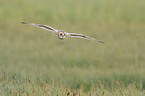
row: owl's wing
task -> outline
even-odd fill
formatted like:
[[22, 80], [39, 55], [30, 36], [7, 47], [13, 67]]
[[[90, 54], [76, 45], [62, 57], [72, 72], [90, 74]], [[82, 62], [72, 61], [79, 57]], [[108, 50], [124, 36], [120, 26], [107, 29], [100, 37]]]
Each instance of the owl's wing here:
[[96, 39], [82, 34], [72, 33], [67, 33], [67, 36], [71, 37], [75, 37], [80, 38], [91, 40], [98, 42], [103, 43], [102, 41], [98, 40], [96, 40]]
[[53, 32], [56, 36], [58, 31], [58, 30], [55, 29], [47, 25], [42, 24], [38, 24], [30, 23], [20, 22], [23, 24], [32, 25], [46, 30], [49, 31]]

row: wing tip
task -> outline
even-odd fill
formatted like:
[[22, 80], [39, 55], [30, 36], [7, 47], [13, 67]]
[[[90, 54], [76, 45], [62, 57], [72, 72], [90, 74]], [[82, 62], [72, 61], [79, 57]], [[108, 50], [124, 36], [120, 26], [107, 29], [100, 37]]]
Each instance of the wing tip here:
[[23, 24], [28, 24], [25, 22], [20, 22]]
[[99, 41], [101, 43], [105, 43], [103, 41]]
[[98, 41], [98, 40], [96, 41], [103, 44], [105, 42], [102, 41]]

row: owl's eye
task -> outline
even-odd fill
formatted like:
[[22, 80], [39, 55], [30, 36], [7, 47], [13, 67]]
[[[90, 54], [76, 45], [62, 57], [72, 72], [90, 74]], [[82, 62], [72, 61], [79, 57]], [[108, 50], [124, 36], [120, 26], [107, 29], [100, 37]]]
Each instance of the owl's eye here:
[[62, 36], [62, 33], [59, 35]]

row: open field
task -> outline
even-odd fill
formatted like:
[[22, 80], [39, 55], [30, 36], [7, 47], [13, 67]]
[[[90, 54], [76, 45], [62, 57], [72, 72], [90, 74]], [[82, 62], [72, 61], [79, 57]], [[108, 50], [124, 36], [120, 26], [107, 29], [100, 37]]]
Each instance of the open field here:
[[[0, 71], [0, 94], [5, 95], [15, 95], [19, 94], [28, 96], [39, 95], [48, 95], [52, 96], [59, 95], [63, 96], [67, 94], [70, 95], [82, 95], [82, 96], [91, 94], [93, 96], [103, 94], [107, 96], [126, 95], [144, 95], [145, 83], [145, 19], [145, 4], [144, 0], [69, 0], [12, 0], [14, 1], [6, 0], [0, 0]], [[104, 44], [100, 44], [95, 42], [76, 38], [69, 38], [63, 41], [59, 40], [50, 32], [31, 26], [21, 24], [22, 21], [29, 22], [46, 24], [60, 30], [64, 30], [67, 32], [74, 32], [88, 35], [98, 39], [104, 41]]]

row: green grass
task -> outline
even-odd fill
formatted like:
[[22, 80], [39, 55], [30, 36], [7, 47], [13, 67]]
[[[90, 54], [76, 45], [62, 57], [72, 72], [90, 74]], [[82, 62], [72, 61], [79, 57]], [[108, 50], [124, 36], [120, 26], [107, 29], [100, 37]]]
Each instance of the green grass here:
[[[0, 85], [0, 92], [3, 95], [14, 95], [18, 94], [34, 96], [35, 95], [41, 95], [50, 94], [50, 96], [57, 95], [71, 94], [90, 95], [99, 95], [103, 94], [112, 96], [121, 95], [143, 95], [145, 87], [145, 76], [144, 78], [145, 70], [145, 53], [144, 55], [145, 48], [144, 39], [145, 33], [145, 6], [144, 0], [109, 0], [111, 1], [103, 0], [30, 0], [23, 1], [19, 0], [1, 0], [0, 3], [0, 69], [4, 71], [0, 73], [1, 78]], [[29, 22], [47, 24], [57, 29], [64, 30], [67, 32], [73, 32], [80, 33], [91, 36], [100, 40], [104, 41], [104, 44], [100, 44], [95, 42], [76, 38], [69, 38], [63, 41], [59, 40], [50, 32], [31, 26], [21, 24], [22, 21]], [[16, 75], [16, 79], [12, 77]]]
[[96, 84], [93, 84], [89, 92], [85, 92], [84, 90], [84, 86], [83, 85], [80, 87], [76, 89], [72, 89], [72, 88], [66, 85], [62, 82], [56, 82], [52, 81], [48, 83], [49, 82], [45, 82], [42, 80], [38, 79], [34, 80], [30, 80], [28, 77], [24, 77], [22, 80], [18, 80], [16, 76], [11, 74], [8, 75], [8, 73], [2, 71], [1, 73], [1, 77], [0, 81], [3, 83], [0, 83], [1, 90], [0, 91], [1, 95], [7, 96], [11, 95], [16, 96], [36, 96], [72, 96], [103, 96], [101, 95], [106, 96], [140, 96], [144, 94], [144, 91], [142, 87], [142, 83], [141, 82], [139, 87], [136, 87], [136, 83], [135, 82], [129, 83], [131, 84], [126, 87], [125, 87], [124, 83], [115, 81], [117, 82], [112, 81], [112, 88], [108, 87], [109, 86], [105, 87], [105, 86], [101, 81], [97, 81], [100, 83]]

